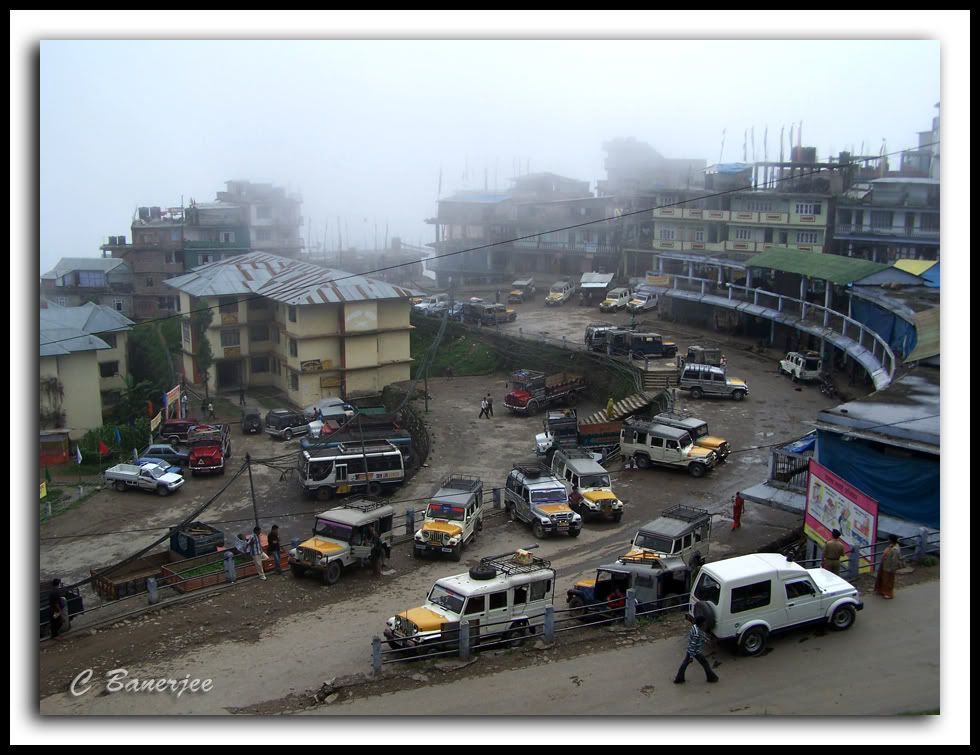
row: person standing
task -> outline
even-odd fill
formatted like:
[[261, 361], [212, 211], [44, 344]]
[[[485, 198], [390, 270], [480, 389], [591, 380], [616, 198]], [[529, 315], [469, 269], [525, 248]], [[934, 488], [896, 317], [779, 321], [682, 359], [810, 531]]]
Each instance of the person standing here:
[[274, 570], [276, 574], [281, 575], [281, 548], [278, 524], [271, 527], [268, 539], [268, 543], [269, 553], [273, 560]]
[[705, 671], [707, 682], [714, 683], [719, 681], [719, 677], [711, 668], [709, 663], [702, 653], [706, 639], [706, 635], [703, 628], [704, 619], [687, 614], [686, 619], [691, 625], [688, 635], [688, 647], [683, 661], [673, 681], [676, 685], [685, 682], [685, 672], [688, 665], [694, 660], [698, 661]]
[[744, 507], [744, 500], [740, 492], [737, 492], [733, 500], [733, 519], [732, 530], [740, 529], [741, 524], [741, 518]]
[[257, 575], [264, 581], [267, 579], [265, 575], [262, 563], [266, 556], [262, 549], [261, 541], [260, 537], [261, 533], [261, 527], [257, 526], [253, 528], [253, 536], [248, 542], [248, 554], [251, 556], [256, 568]]
[[51, 639], [56, 639], [65, 631], [70, 627], [70, 622], [67, 605], [67, 599], [60, 579], [55, 578], [51, 582], [49, 597], [50, 621], [49, 627]]
[[180, 401], [181, 401], [182, 418], [186, 418], [188, 415], [187, 411], [188, 397], [186, 393], [182, 393]]
[[500, 302], [501, 297], [501, 293], [499, 289], [497, 289], [495, 295], [495, 303], [499, 304]]
[[240, 386], [239, 394], [239, 398], [240, 406], [244, 407], [246, 405], [245, 394], [244, 386]]
[[886, 599], [892, 599], [894, 595], [895, 576], [897, 571], [901, 566], [901, 550], [897, 535], [891, 534], [889, 538], [889, 544], [884, 551], [876, 578], [874, 592]]
[[832, 529], [832, 539], [827, 541], [824, 546], [821, 567], [836, 574], [840, 574], [840, 560], [847, 550], [840, 538], [842, 533], [836, 529]]
[[493, 408], [492, 397], [490, 393], [488, 393], [486, 398], [488, 413], [488, 418], [493, 418], [494, 414], [493, 413]]
[[215, 419], [216, 417], [213, 404], [209, 399], [207, 406], [208, 415], [209, 419]]
[[612, 417], [614, 406], [614, 402], [612, 397], [610, 397], [607, 402], [606, 409], [606, 416], [608, 421]]
[[488, 410], [488, 406], [486, 398], [481, 399], [481, 410], [478, 418], [482, 418], [486, 417], [489, 418]]

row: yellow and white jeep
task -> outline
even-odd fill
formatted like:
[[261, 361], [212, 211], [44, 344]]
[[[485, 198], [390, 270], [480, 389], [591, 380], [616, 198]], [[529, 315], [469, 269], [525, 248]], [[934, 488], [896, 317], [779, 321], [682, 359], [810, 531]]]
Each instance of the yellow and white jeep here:
[[460, 560], [463, 547], [476, 538], [483, 525], [483, 489], [481, 479], [453, 475], [444, 481], [426, 506], [424, 523], [414, 536], [414, 552], [419, 555], [434, 553], [447, 553], [456, 561]]

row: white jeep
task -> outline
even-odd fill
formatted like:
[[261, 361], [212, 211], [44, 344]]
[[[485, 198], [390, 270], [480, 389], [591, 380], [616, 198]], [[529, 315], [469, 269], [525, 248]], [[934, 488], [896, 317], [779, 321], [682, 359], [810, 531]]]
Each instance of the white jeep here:
[[779, 372], [792, 378], [793, 382], [814, 380], [819, 379], [822, 369], [822, 361], [819, 354], [813, 351], [804, 353], [789, 352], [779, 364]]
[[708, 563], [701, 567], [691, 594], [691, 614], [704, 620], [704, 628], [720, 640], [732, 639], [745, 655], [758, 655], [765, 649], [768, 634], [808, 624], [827, 624], [834, 630], [842, 631], [851, 627], [863, 605], [857, 589], [836, 574], [822, 568], [805, 568], [782, 555], [771, 553], [756, 553]]

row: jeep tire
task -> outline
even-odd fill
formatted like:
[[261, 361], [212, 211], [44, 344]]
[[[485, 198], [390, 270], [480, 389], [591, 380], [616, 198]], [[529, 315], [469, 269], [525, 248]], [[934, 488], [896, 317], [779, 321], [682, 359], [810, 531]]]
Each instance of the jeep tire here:
[[739, 648], [742, 653], [748, 656], [756, 656], [760, 654], [765, 650], [768, 633], [763, 626], [754, 626], [745, 631], [739, 638], [738, 643]]
[[830, 618], [830, 627], [836, 631], [843, 631], [849, 629], [853, 624], [856, 618], [856, 612], [852, 605], [846, 604], [837, 607], [833, 612]]
[[568, 609], [570, 617], [576, 619], [585, 619], [586, 615], [586, 611], [583, 599], [578, 595], [573, 595], [568, 601]]
[[648, 456], [641, 454], [636, 454], [634, 457], [637, 467], [644, 469], [648, 469], [652, 466], [652, 462]]
[[376, 497], [380, 495], [382, 487], [377, 481], [372, 481], [367, 484], [366, 488], [366, 492], [367, 496], [372, 497]]
[[322, 573], [322, 577], [324, 584], [331, 585], [336, 584], [340, 579], [342, 572], [342, 565], [339, 559], [328, 563]]
[[283, 437], [285, 441], [289, 441], [291, 440], [293, 435], [291, 430], [287, 429], [283, 434]]
[[541, 540], [545, 538], [546, 534], [542, 524], [538, 521], [535, 521], [532, 526], [532, 530], [533, 534], [536, 539]]
[[453, 561], [458, 562], [461, 560], [462, 548], [463, 548], [462, 541], [453, 546], [451, 553], [451, 557]]
[[697, 400], [701, 399], [703, 395], [703, 390], [699, 387], [693, 387], [690, 392], [691, 398]]
[[496, 568], [492, 567], [486, 567], [482, 563], [470, 568], [468, 573], [471, 578], [475, 580], [483, 581], [495, 578], [497, 574]]
[[568, 532], [569, 537], [574, 538], [578, 537], [581, 533], [582, 530], [581, 527], [577, 529], [572, 529], [570, 528]]
[[733, 392], [732, 397], [735, 401], [742, 401], [745, 397], [745, 391], [739, 390]]
[[121, 480], [118, 480], [113, 483], [113, 486], [116, 491], [123, 492], [126, 490], [126, 483]]
[[704, 476], [707, 470], [704, 464], [698, 463], [693, 463], [689, 465], [688, 470], [691, 476], [696, 478], [700, 478]]
[[156, 492], [160, 496], [165, 496], [169, 495], [171, 491], [164, 485], [159, 485]]

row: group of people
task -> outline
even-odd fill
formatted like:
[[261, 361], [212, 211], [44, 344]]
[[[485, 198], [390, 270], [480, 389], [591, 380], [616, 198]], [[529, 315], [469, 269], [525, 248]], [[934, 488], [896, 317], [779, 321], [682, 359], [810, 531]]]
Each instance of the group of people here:
[[281, 543], [278, 525], [272, 525], [267, 538], [268, 556], [264, 550], [261, 540], [262, 530], [260, 526], [253, 527], [252, 536], [248, 538], [243, 534], [238, 534], [235, 547], [238, 552], [251, 556], [257, 573], [261, 580], [267, 580], [262, 563], [270, 557], [273, 561], [274, 573], [281, 574]]
[[481, 402], [481, 410], [478, 418], [493, 418], [493, 405], [491, 393], [487, 393]]

